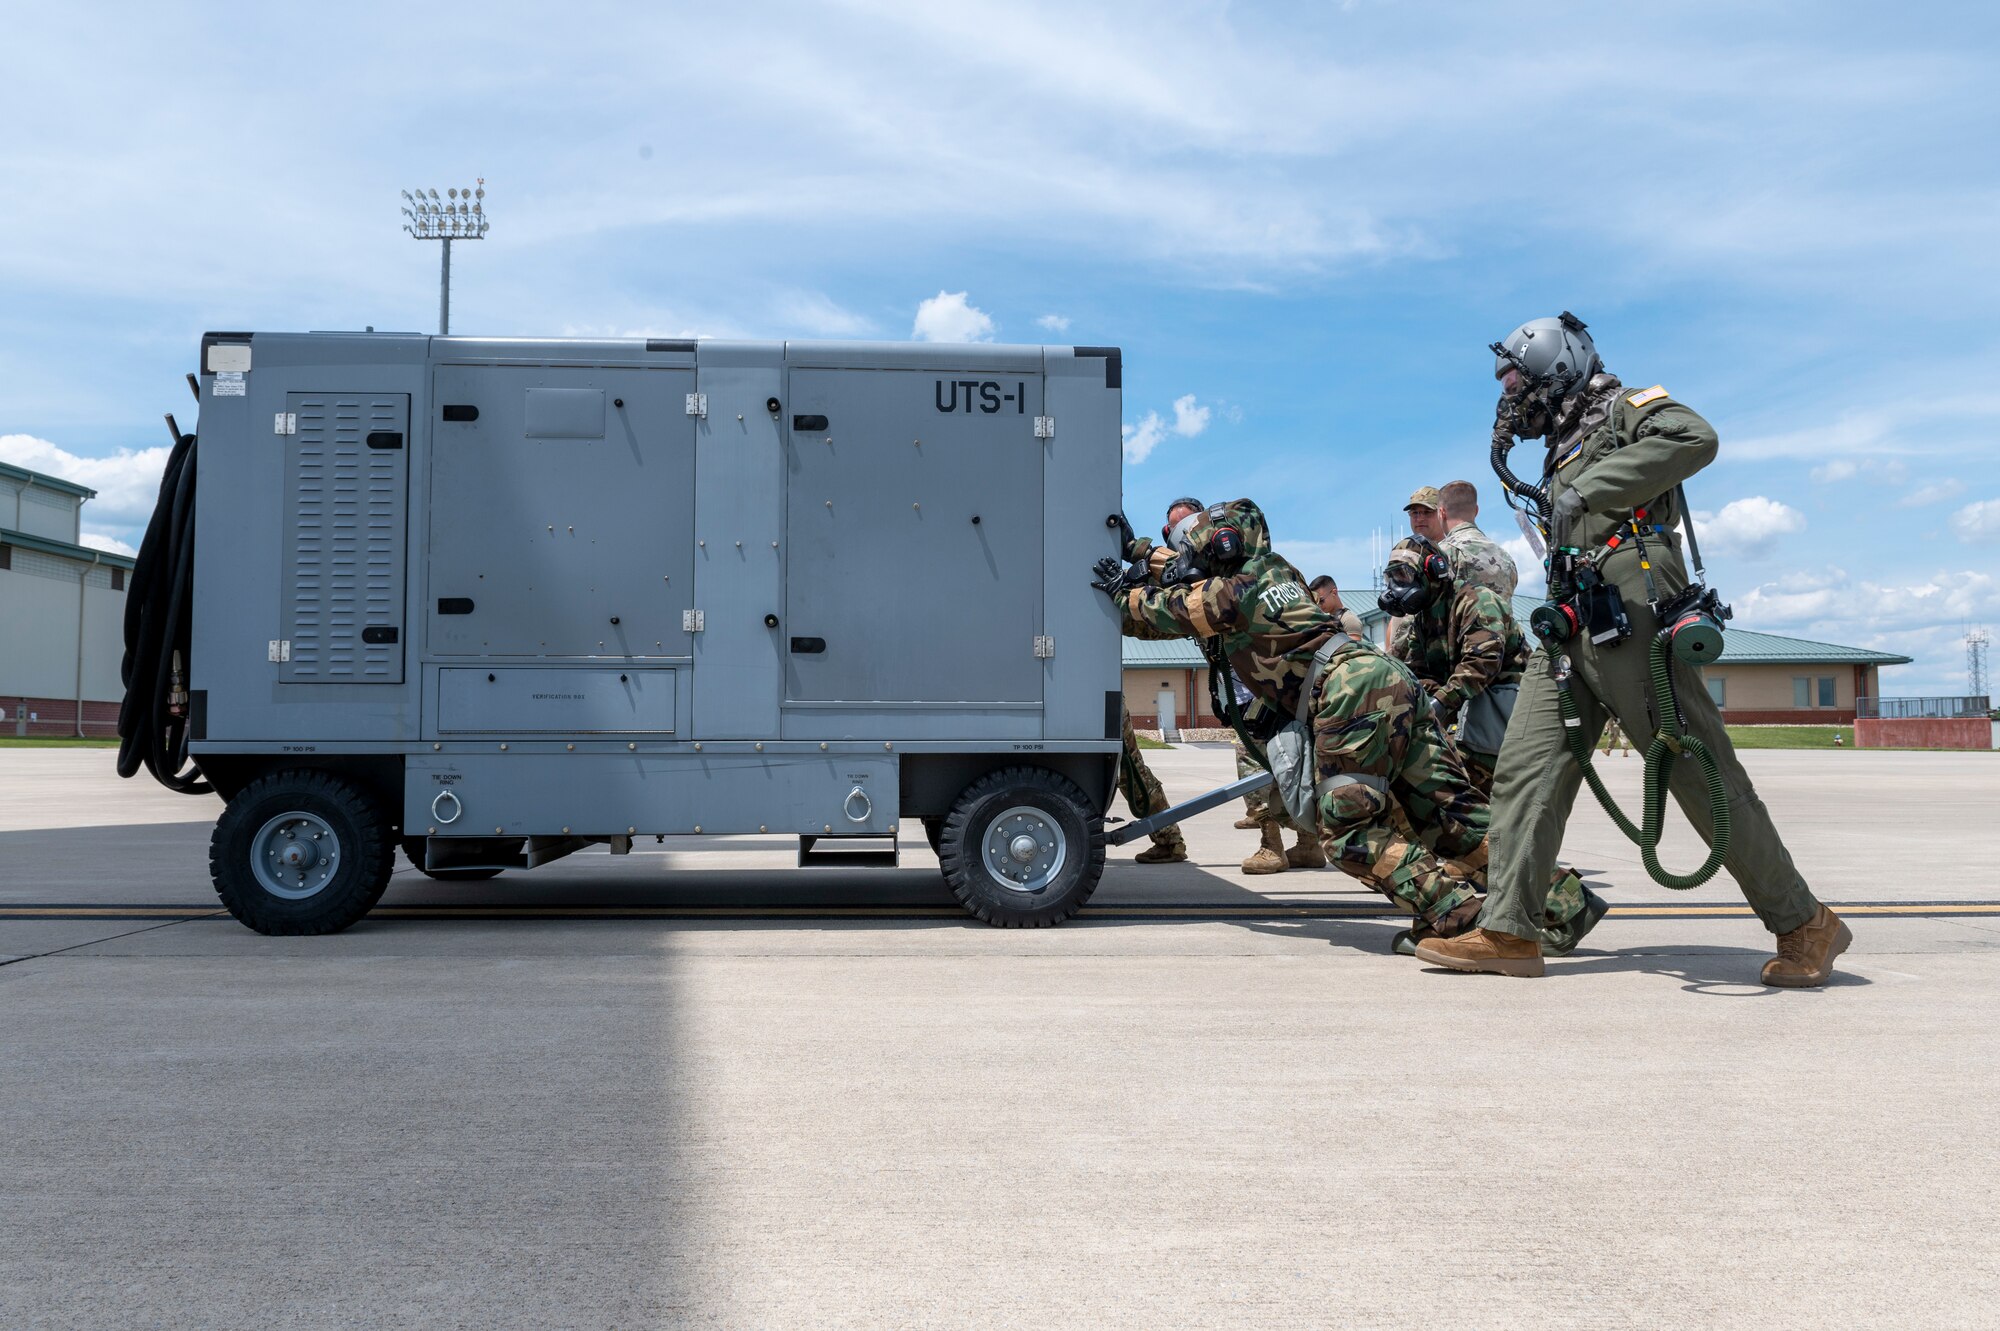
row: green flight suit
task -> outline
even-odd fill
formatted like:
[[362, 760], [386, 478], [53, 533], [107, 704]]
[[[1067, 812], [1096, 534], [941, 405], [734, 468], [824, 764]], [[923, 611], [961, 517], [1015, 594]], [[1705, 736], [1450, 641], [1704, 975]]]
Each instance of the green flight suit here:
[[[1676, 486], [1714, 460], [1718, 437], [1706, 421], [1659, 389], [1628, 390], [1612, 375], [1600, 375], [1569, 402], [1551, 432], [1545, 475], [1554, 502], [1573, 488], [1588, 506], [1563, 543], [1598, 551], [1616, 534], [1624, 538], [1599, 564], [1600, 573], [1621, 592], [1633, 634], [1615, 646], [1595, 647], [1581, 633], [1562, 647], [1576, 669], [1570, 684], [1587, 744], [1594, 744], [1610, 715], [1635, 739], [1649, 740], [1658, 730], [1650, 682], [1649, 651], [1658, 623], [1650, 608], [1638, 551], [1625, 527], [1637, 507], [1646, 511], [1645, 539], [1658, 596], [1667, 597], [1688, 583], [1679, 544]], [[1583, 777], [1571, 754], [1546, 649], [1535, 652], [1527, 667], [1494, 778], [1488, 899], [1479, 923], [1486, 929], [1526, 938], [1537, 938], [1565, 827]], [[1790, 932], [1811, 920], [1819, 905], [1803, 880], [1733, 750], [1716, 708], [1695, 669], [1677, 662], [1671, 667], [1682, 727], [1705, 742], [1717, 761], [1730, 803], [1732, 837], [1725, 865], [1766, 927], [1774, 933]], [[1703, 839], [1710, 833], [1706, 789], [1696, 764], [1685, 759], [1675, 765], [1670, 791]]]

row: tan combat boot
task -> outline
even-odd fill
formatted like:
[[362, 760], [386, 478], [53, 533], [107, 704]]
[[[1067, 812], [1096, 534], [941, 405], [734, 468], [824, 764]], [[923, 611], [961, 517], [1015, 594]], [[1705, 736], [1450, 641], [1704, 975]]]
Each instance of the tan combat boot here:
[[1287, 864], [1293, 868], [1323, 868], [1328, 863], [1317, 832], [1298, 834], [1296, 845], [1286, 852]]
[[1188, 859], [1185, 843], [1177, 837], [1171, 840], [1157, 840], [1147, 849], [1138, 853], [1135, 857], [1135, 862], [1148, 865], [1184, 862]]
[[1457, 938], [1431, 938], [1417, 944], [1415, 955], [1420, 962], [1460, 971], [1497, 974], [1519, 977], [1541, 977], [1545, 972], [1540, 941], [1520, 938], [1507, 934], [1475, 928]]
[[1233, 822], [1233, 827], [1238, 830], [1253, 830], [1261, 826], [1260, 820], [1253, 815], [1246, 814]]
[[1473, 929], [1484, 903], [1482, 898], [1476, 896], [1462, 903], [1435, 922], [1419, 918], [1410, 929], [1400, 931], [1392, 938], [1392, 952], [1402, 956], [1414, 956], [1418, 945], [1432, 939], [1457, 937]]
[[1765, 985], [1777, 987], [1817, 987], [1825, 984], [1832, 972], [1832, 962], [1852, 944], [1850, 927], [1822, 903], [1812, 919], [1799, 928], [1778, 937], [1777, 956], [1763, 966], [1761, 979]]
[[1281, 827], [1275, 823], [1262, 824], [1262, 844], [1259, 850], [1241, 864], [1242, 872], [1247, 875], [1265, 875], [1285, 872], [1290, 866], [1284, 851]]

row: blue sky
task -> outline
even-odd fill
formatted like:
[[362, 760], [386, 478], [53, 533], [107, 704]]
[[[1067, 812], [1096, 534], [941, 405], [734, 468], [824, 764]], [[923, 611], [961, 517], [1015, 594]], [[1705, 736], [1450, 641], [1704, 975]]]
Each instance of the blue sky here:
[[1716, 578], [1745, 626], [1901, 651], [1918, 659], [1886, 677], [1889, 693], [1962, 692], [1965, 626], [2000, 623], [2000, 284], [1999, 19], [1983, 4], [1432, 5], [1353, 2], [1294, 6], [953, 4], [16, 7], [0, 54], [0, 457], [95, 484], [94, 538], [136, 543], [167, 410], [189, 412], [182, 379], [204, 328], [435, 328], [437, 249], [400, 233], [399, 188], [486, 180], [493, 233], [455, 251], [454, 329], [468, 333], [909, 338], [918, 334], [1125, 348], [1128, 507], [1143, 529], [1173, 495], [1258, 498], [1295, 561], [1357, 587], [1369, 581], [1370, 530], [1390, 528], [1411, 488], [1463, 476], [1481, 485], [1490, 532], [1512, 535], [1483, 460], [1494, 398], [1487, 344], [1524, 319], [1570, 308], [1590, 322], [1610, 368], [1639, 386], [1660, 382], [1717, 424], [1724, 452], [1691, 488]]

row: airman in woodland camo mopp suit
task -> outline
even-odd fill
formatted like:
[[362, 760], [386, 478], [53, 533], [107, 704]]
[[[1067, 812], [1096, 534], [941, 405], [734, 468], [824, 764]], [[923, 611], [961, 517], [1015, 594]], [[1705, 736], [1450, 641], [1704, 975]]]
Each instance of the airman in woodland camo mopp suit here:
[[[1326, 850], [1344, 870], [1399, 900], [1442, 937], [1469, 927], [1479, 908], [1475, 890], [1483, 884], [1487, 807], [1431, 718], [1428, 700], [1406, 668], [1341, 632], [1339, 622], [1316, 604], [1296, 570], [1272, 550], [1265, 518], [1254, 503], [1244, 500], [1210, 509], [1177, 533], [1180, 555], [1155, 587], [1143, 562], [1123, 571], [1109, 560], [1097, 584], [1118, 601], [1128, 620], [1156, 632], [1218, 639], [1238, 678], [1282, 718], [1300, 714], [1301, 693], [1307, 693], [1316, 758], [1318, 828]], [[1395, 830], [1392, 811], [1400, 808], [1418, 834], [1414, 841]]]
[[[1459, 723], [1458, 749], [1481, 793], [1489, 794], [1506, 721], [1529, 655], [1524, 635], [1508, 607], [1489, 588], [1461, 578], [1444, 553], [1422, 537], [1410, 537], [1395, 545], [1385, 576], [1384, 609], [1410, 618], [1394, 643], [1393, 654], [1410, 668], [1431, 698], [1441, 727]], [[1468, 716], [1468, 705], [1484, 696], [1488, 702]]]

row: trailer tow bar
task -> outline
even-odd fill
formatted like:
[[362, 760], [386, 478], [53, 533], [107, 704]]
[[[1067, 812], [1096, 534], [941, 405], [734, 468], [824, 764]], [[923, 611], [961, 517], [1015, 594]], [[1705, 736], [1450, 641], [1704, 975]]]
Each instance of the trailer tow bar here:
[[1107, 845], [1123, 845], [1192, 816], [1251, 793], [1270, 784], [1273, 778], [1268, 771], [1260, 771], [1150, 816], [1129, 822], [1107, 831], [1105, 837]]

